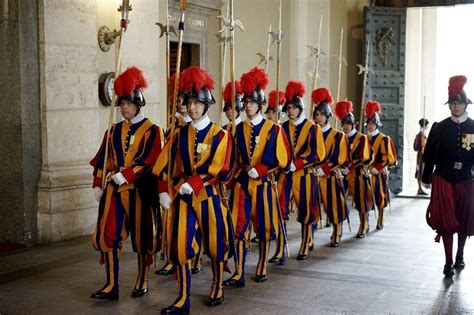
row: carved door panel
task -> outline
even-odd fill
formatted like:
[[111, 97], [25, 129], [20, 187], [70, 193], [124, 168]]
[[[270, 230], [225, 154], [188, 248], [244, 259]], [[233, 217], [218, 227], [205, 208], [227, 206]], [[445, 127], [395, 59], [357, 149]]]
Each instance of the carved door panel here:
[[403, 148], [404, 130], [404, 95], [405, 73], [405, 43], [406, 21], [406, 9], [402, 9], [379, 7], [365, 7], [365, 47], [370, 46], [369, 65], [373, 72], [368, 74], [365, 95], [366, 100], [376, 100], [382, 104], [382, 113], [381, 117], [382, 123], [381, 131], [391, 137], [394, 141], [399, 158], [398, 166], [391, 169], [390, 178], [390, 187], [393, 193], [399, 193], [402, 189]]

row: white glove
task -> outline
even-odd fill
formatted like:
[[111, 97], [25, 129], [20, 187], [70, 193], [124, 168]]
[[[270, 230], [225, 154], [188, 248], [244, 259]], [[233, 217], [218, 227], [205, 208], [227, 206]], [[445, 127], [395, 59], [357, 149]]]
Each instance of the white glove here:
[[421, 184], [424, 188], [429, 189], [431, 190], [432, 188], [430, 183], [427, 183], [421, 182]]
[[289, 169], [290, 172], [292, 172], [296, 171], [296, 167], [294, 163], [292, 161]]
[[371, 171], [372, 174], [377, 175], [379, 174], [379, 172], [376, 168], [372, 168]]
[[171, 199], [168, 193], [167, 192], [163, 192], [159, 194], [159, 198], [160, 204], [164, 209], [168, 210], [170, 207], [171, 203]]
[[347, 175], [349, 173], [349, 169], [347, 168], [341, 168], [341, 172], [343, 175]]
[[184, 195], [189, 195], [193, 193], [194, 192], [193, 189], [190, 184], [186, 182], [187, 183], [182, 184], [179, 190], [179, 194]]
[[103, 190], [99, 187], [95, 187], [93, 188], [94, 192], [94, 195], [97, 202], [100, 202], [102, 194], [103, 194]]
[[259, 175], [256, 169], [254, 168], [250, 169], [248, 172], [248, 176], [253, 179], [257, 179], [259, 176]]
[[125, 178], [121, 172], [120, 172], [116, 173], [116, 174], [112, 176], [112, 180], [118, 185], [120, 186], [121, 185], [127, 183], [126, 179]]
[[318, 176], [326, 176], [326, 175], [323, 169], [322, 168], [318, 168], [317, 170]]

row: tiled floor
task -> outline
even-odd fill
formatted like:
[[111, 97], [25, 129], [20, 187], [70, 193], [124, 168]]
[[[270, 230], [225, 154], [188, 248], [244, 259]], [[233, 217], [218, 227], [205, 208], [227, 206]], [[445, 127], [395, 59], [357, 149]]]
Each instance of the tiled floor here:
[[[348, 225], [344, 226], [343, 242], [339, 248], [327, 247], [332, 228], [319, 229], [315, 235], [316, 247], [307, 261], [296, 261], [300, 238], [299, 226], [293, 220], [289, 227], [290, 251], [292, 255], [284, 266], [269, 265], [269, 281], [259, 284], [251, 280], [256, 267], [257, 258], [257, 247], [253, 243], [247, 262], [247, 287], [240, 289], [226, 289], [224, 305], [212, 309], [205, 306], [204, 302], [210, 289], [212, 275], [208, 258], [204, 259], [204, 270], [192, 278], [192, 312], [196, 314], [204, 313], [245, 314], [283, 314], [394, 313], [398, 314], [439, 313], [474, 313], [474, 257], [473, 242], [468, 240], [465, 253], [466, 269], [458, 273], [451, 279], [445, 279], [442, 274], [444, 258], [442, 245], [433, 242], [435, 234], [425, 223], [425, 211], [428, 200], [399, 198], [393, 201], [391, 214], [387, 214], [385, 228], [380, 231], [372, 230], [368, 237], [361, 240], [354, 238], [358, 223], [358, 217], [355, 211], [351, 214], [352, 232], [348, 232]], [[121, 290], [120, 301], [98, 302], [89, 298], [90, 293], [100, 288], [105, 280], [104, 272], [98, 263], [99, 257], [92, 247], [88, 237], [47, 247], [35, 248], [0, 256], [0, 314], [36, 313], [51, 314], [99, 313], [104, 314], [156, 313], [174, 300], [177, 287], [172, 277], [151, 275], [150, 291], [144, 298], [134, 299], [130, 296], [136, 275], [136, 255], [130, 251], [130, 243], [126, 242], [120, 265], [120, 278]]]

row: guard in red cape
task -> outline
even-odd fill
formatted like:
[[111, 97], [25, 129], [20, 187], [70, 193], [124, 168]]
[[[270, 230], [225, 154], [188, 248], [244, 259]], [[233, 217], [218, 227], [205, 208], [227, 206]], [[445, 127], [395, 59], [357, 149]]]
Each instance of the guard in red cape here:
[[[467, 237], [474, 235], [474, 193], [473, 182], [474, 146], [474, 121], [468, 117], [467, 106], [472, 103], [464, 91], [464, 86], [467, 81], [466, 76], [454, 76], [449, 79], [448, 96], [448, 102], [451, 116], [440, 122], [433, 125], [429, 135], [423, 156], [424, 167], [422, 181], [426, 189], [432, 186], [431, 199], [426, 216], [428, 225], [438, 233], [435, 239], [438, 243], [442, 236], [446, 259], [443, 273], [448, 277], [454, 275], [454, 269], [461, 269], [465, 267], [464, 258], [464, 248]], [[458, 247], [454, 264], [452, 255], [453, 239], [453, 233], [458, 233]]]
[[378, 215], [376, 228], [380, 230], [384, 228], [384, 210], [390, 203], [389, 174], [388, 167], [397, 165], [398, 159], [396, 151], [392, 138], [380, 132], [379, 128], [382, 124], [379, 114], [381, 111], [381, 104], [376, 101], [368, 101], [365, 108], [366, 122], [366, 127], [371, 147], [371, 160], [368, 167], [371, 174], [371, 182], [375, 200], [374, 201], [378, 211]]
[[176, 130], [166, 144], [153, 169], [153, 173], [159, 175], [169, 163], [169, 156], [171, 156], [171, 167], [166, 179], [171, 182], [171, 192], [167, 188], [167, 184], [160, 186], [160, 199], [169, 200], [169, 212], [167, 230], [169, 237], [167, 245], [170, 260], [176, 265], [176, 276], [178, 283], [178, 296], [172, 305], [161, 310], [161, 314], [189, 314], [191, 281], [190, 261], [196, 256], [201, 245], [211, 260], [213, 279], [210, 293], [206, 305], [210, 307], [220, 305], [224, 299], [222, 280], [224, 264], [228, 257], [228, 237], [227, 210], [221, 202], [217, 186], [220, 179], [226, 177], [231, 168], [232, 142], [230, 134], [211, 121], [208, 115], [208, 109], [216, 102], [211, 92], [214, 87], [214, 80], [205, 70], [193, 66], [182, 72], [180, 80], [180, 89], [184, 94], [184, 101], [192, 122]]
[[[141, 297], [148, 291], [148, 272], [153, 260], [153, 256], [159, 249], [159, 240], [161, 225], [161, 220], [156, 207], [158, 203], [156, 196], [157, 177], [151, 174], [151, 170], [162, 149], [162, 143], [164, 139], [163, 129], [155, 124], [145, 117], [142, 109], [146, 103], [141, 90], [147, 87], [147, 83], [141, 71], [136, 67], [130, 67], [117, 77], [114, 83], [114, 91], [118, 97], [116, 106], [120, 106], [120, 110], [124, 120], [112, 126], [107, 138], [107, 132], [96, 156], [89, 162], [94, 168], [94, 178], [93, 185], [96, 198], [99, 202], [99, 214], [93, 237], [93, 247], [101, 252], [101, 260], [105, 263], [107, 280], [105, 285], [99, 290], [91, 295], [91, 298], [103, 300], [115, 300], [119, 298], [119, 286], [118, 277], [120, 253], [122, 246], [122, 242], [130, 234], [133, 251], [138, 253], [138, 275], [131, 297]], [[105, 173], [103, 169], [106, 146], [108, 140], [108, 150]], [[106, 176], [106, 185], [103, 192], [102, 186], [102, 176]]]

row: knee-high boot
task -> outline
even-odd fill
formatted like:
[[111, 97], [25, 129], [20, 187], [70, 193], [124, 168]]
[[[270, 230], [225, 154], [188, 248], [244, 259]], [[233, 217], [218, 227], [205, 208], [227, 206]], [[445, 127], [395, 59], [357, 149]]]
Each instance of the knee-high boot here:
[[106, 279], [106, 283], [103, 288], [96, 292], [91, 294], [91, 298], [103, 300], [117, 300], [119, 297], [119, 285], [118, 281], [119, 265], [119, 259], [120, 249], [116, 248], [103, 253], [104, 263], [105, 261]]

